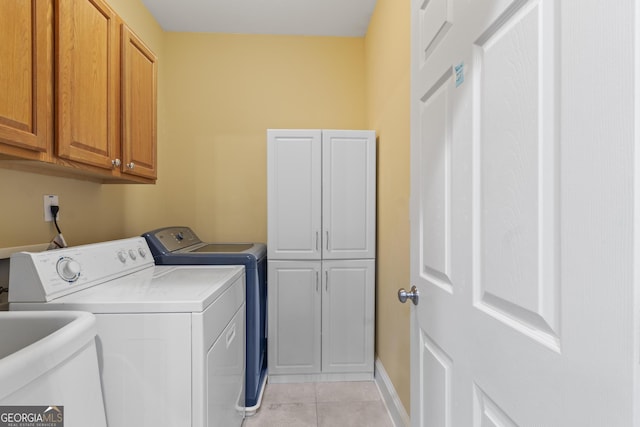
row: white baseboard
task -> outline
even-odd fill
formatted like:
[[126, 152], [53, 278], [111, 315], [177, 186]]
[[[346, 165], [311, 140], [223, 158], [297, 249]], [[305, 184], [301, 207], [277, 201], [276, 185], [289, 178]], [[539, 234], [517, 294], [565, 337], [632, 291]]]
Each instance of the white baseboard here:
[[320, 382], [333, 382], [356, 381], [373, 381], [373, 372], [358, 372], [354, 373], [321, 374], [269, 374], [268, 383], [297, 383]]
[[375, 371], [374, 380], [379, 390], [385, 404], [389, 412], [393, 422], [396, 427], [410, 427], [410, 418], [403, 405], [390, 379], [379, 358], [376, 358], [375, 363]]

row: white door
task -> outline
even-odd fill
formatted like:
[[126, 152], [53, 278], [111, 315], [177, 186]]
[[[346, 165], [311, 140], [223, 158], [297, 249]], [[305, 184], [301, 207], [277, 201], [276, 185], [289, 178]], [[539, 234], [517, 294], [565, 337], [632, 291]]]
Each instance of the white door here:
[[537, 427], [640, 426], [634, 376], [638, 376], [638, 310], [634, 300], [633, 180], [634, 174], [634, 1], [482, 0], [412, 0], [411, 165], [411, 279], [419, 294], [419, 305], [412, 306], [411, 355], [411, 418], [413, 426], [533, 426]]
[[322, 177], [322, 143], [320, 130], [267, 130], [267, 154], [268, 228], [268, 258], [273, 260], [278, 259], [321, 259], [321, 253]]
[[336, 130], [323, 130], [322, 135], [322, 197], [323, 259], [348, 259], [375, 258], [376, 194], [376, 144], [375, 131]]
[[322, 262], [322, 373], [368, 372], [373, 373], [374, 355], [375, 259], [361, 260], [330, 260]]
[[321, 285], [321, 261], [268, 261], [268, 367], [271, 377], [270, 381], [274, 381], [274, 375], [283, 374], [307, 374], [320, 373], [321, 367], [321, 300], [322, 296]]

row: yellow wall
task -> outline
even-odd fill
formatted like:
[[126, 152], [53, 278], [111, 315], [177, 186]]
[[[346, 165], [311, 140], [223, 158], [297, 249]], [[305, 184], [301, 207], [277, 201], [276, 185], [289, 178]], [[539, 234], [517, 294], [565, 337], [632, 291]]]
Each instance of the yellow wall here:
[[389, 376], [405, 407], [409, 412], [410, 396], [409, 347], [409, 307], [398, 303], [396, 296], [398, 287], [409, 287], [409, 185], [410, 117], [410, 1], [378, 0], [365, 40], [367, 103], [367, 126], [377, 131], [378, 141], [378, 255], [376, 321], [376, 352]]
[[55, 228], [52, 222], [45, 224], [43, 216], [43, 197], [46, 193], [59, 195], [59, 203], [61, 207], [59, 224], [69, 245], [74, 245], [122, 237], [123, 228], [123, 214], [121, 193], [109, 191], [99, 184], [72, 179], [53, 177], [10, 170], [0, 169], [0, 247], [10, 247], [49, 242], [55, 235]]
[[167, 92], [170, 142], [186, 154], [183, 164], [171, 166], [193, 175], [193, 181], [185, 190], [190, 196], [188, 207], [193, 213], [191, 224], [204, 239], [222, 241], [266, 241], [266, 128], [361, 128], [365, 126], [364, 87], [364, 45], [362, 38], [306, 37], [187, 33], [167, 33], [165, 49], [167, 58], [165, 79], [169, 82]]

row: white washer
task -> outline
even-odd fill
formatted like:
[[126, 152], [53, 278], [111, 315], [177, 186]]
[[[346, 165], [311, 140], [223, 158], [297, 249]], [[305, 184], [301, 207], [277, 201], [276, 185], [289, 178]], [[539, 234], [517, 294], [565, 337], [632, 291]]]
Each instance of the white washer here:
[[112, 427], [175, 426], [241, 426], [244, 413], [245, 274], [243, 266], [156, 266], [144, 238], [133, 238], [38, 253], [20, 253], [12, 255], [10, 269], [10, 310], [79, 310], [93, 312], [97, 319], [97, 349], [108, 425]]

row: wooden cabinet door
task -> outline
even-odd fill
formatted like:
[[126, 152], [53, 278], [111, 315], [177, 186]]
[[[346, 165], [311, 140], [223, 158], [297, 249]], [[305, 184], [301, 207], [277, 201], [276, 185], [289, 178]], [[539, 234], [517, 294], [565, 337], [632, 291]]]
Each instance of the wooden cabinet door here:
[[267, 178], [268, 196], [268, 259], [321, 259], [321, 154], [321, 130], [268, 130], [268, 174]]
[[374, 354], [374, 319], [375, 260], [331, 260], [333, 261], [322, 261], [322, 373], [373, 372]]
[[321, 372], [321, 318], [320, 261], [268, 261], [268, 268], [268, 359], [270, 375], [281, 374], [312, 374]]
[[157, 58], [144, 44], [126, 25], [122, 25], [122, 68], [121, 85], [122, 107], [122, 151], [123, 155], [122, 172], [153, 179], [157, 177], [156, 161], [156, 151], [157, 139], [156, 135], [157, 75]]
[[52, 139], [52, 60], [51, 55], [52, 45], [51, 0], [21, 1], [1, 0], [0, 5], [0, 51], [0, 153], [26, 158], [43, 160]]
[[322, 214], [323, 240], [322, 255], [323, 259], [344, 259], [375, 258], [376, 196], [376, 144], [374, 131], [333, 130], [322, 132]]
[[101, 0], [59, 0], [55, 11], [57, 108], [57, 155], [62, 158], [106, 169], [112, 169], [112, 161], [119, 157], [119, 146], [118, 93], [119, 89], [118, 32], [117, 15]]

